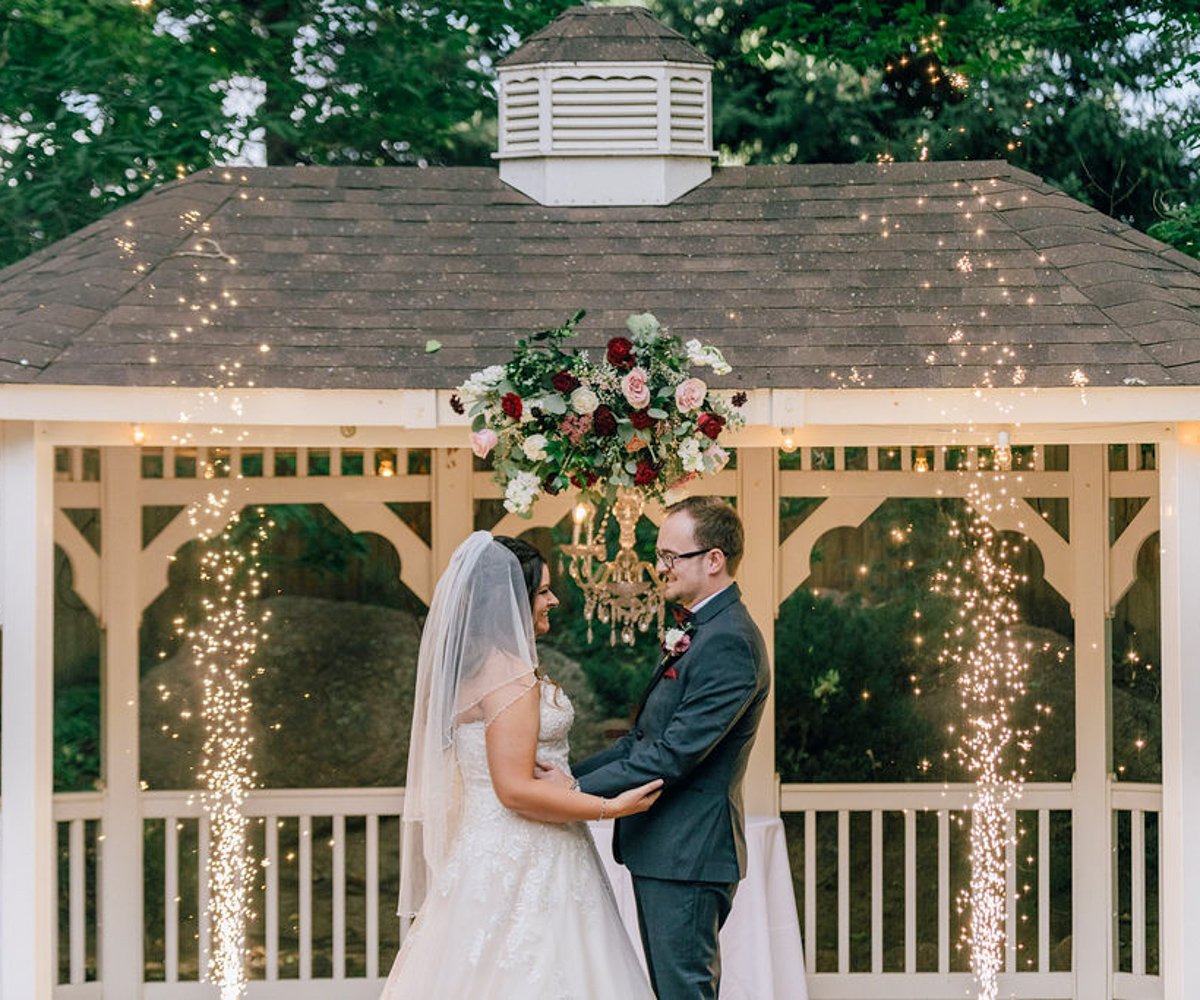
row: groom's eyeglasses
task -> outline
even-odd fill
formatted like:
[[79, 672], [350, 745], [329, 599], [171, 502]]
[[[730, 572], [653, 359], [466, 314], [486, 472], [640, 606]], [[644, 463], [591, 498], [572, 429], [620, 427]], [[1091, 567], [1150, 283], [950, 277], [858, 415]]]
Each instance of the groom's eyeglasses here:
[[689, 559], [706, 553], [713, 550], [714, 546], [685, 553], [677, 554], [660, 550], [656, 552], [657, 560], [661, 562], [668, 571], [672, 570], [676, 561], [684, 559]]

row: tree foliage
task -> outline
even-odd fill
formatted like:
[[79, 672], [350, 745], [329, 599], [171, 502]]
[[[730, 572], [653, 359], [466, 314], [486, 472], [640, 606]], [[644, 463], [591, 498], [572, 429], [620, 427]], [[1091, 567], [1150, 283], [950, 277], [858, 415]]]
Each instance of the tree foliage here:
[[715, 58], [715, 141], [730, 158], [744, 162], [842, 162], [1003, 158], [1039, 175], [1099, 209], [1145, 229], [1159, 218], [1154, 199], [1198, 200], [1196, 152], [1200, 152], [1199, 101], [1165, 99], [1170, 87], [1200, 86], [1200, 14], [1191, 0], [1135, 0], [1120, 6], [1098, 0], [901, 0], [784, 2], [780, 0], [654, 0], [658, 14]]
[[[418, 6], [372, 0], [10, 0], [0, 10], [0, 264], [15, 261], [157, 185], [211, 164], [257, 157], [273, 164], [485, 164], [495, 142], [494, 61], [561, 12], [572, 0], [434, 0]], [[1200, 84], [1200, 14], [1193, 0], [1008, 0], [649, 0], [653, 10], [716, 59], [715, 138], [727, 161], [808, 163], [1004, 157], [1097, 207], [1144, 229], [1162, 220], [1155, 206], [1199, 204], [1200, 101], [1186, 99]], [[1168, 225], [1157, 232], [1174, 243], [1180, 227]]]
[[497, 58], [568, 5], [567, 0], [437, 0], [417, 6], [362, 0], [142, 0], [8, 0], [0, 15], [0, 264], [18, 259], [157, 185], [220, 161], [238, 160], [260, 145], [271, 164], [483, 164], [489, 157], [494, 126], [493, 64]]

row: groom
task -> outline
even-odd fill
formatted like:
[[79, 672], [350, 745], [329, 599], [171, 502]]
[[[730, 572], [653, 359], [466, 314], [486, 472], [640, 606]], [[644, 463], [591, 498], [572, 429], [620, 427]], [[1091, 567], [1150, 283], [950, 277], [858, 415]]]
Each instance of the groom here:
[[666, 784], [661, 799], [651, 811], [616, 821], [613, 853], [632, 873], [641, 934], [653, 987], [659, 1000], [694, 1000], [717, 997], [720, 978], [719, 934], [747, 864], [741, 785], [769, 686], [769, 667], [763, 638], [743, 605], [734, 578], [744, 547], [744, 529], [736, 511], [719, 497], [691, 497], [669, 507], [657, 537], [658, 568], [665, 578], [667, 599], [679, 605], [674, 629], [668, 630], [665, 653], [636, 712], [634, 728], [609, 749], [590, 758], [575, 769], [578, 789], [605, 797], [661, 776]]

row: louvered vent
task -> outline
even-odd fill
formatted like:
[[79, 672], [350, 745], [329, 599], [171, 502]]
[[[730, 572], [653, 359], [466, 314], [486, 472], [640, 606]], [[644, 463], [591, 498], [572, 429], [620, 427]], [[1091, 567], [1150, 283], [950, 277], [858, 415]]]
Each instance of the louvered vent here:
[[707, 100], [704, 80], [698, 77], [672, 76], [670, 80], [670, 137], [673, 148], [685, 148], [708, 149]]
[[510, 79], [505, 82], [503, 93], [504, 105], [502, 149], [509, 152], [536, 151], [539, 141], [539, 81], [537, 77], [527, 77], [520, 79]]
[[615, 145], [627, 150], [657, 149], [657, 81], [650, 76], [622, 77], [580, 77], [560, 76], [552, 80], [551, 99], [552, 103], [551, 124], [552, 148], [557, 151], [602, 151]]

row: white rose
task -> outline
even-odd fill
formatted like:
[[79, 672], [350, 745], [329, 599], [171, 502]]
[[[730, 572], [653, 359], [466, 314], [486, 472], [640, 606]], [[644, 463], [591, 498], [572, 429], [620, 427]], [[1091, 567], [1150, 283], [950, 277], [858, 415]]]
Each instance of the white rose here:
[[533, 434], [526, 437], [522, 445], [522, 448], [525, 455], [530, 461], [539, 461], [547, 457], [546, 446], [548, 442], [546, 437], [541, 434]]
[[475, 402], [492, 390], [504, 379], [505, 373], [504, 367], [499, 365], [492, 365], [474, 373], [457, 389], [460, 395], [466, 402]]
[[693, 339], [686, 342], [684, 346], [690, 364], [712, 368], [715, 374], [725, 375], [732, 371], [721, 352], [715, 347], [702, 345], [698, 339]]
[[580, 386], [573, 391], [570, 398], [572, 408], [578, 415], [585, 415], [593, 413], [599, 405], [599, 399], [595, 392], [585, 386]]
[[537, 476], [528, 472], [519, 472], [507, 483], [504, 504], [505, 509], [512, 513], [523, 514], [527, 512], [540, 492], [540, 482]]
[[706, 469], [700, 443], [695, 437], [688, 437], [680, 444], [678, 453], [683, 469], [687, 472], [703, 473]]

